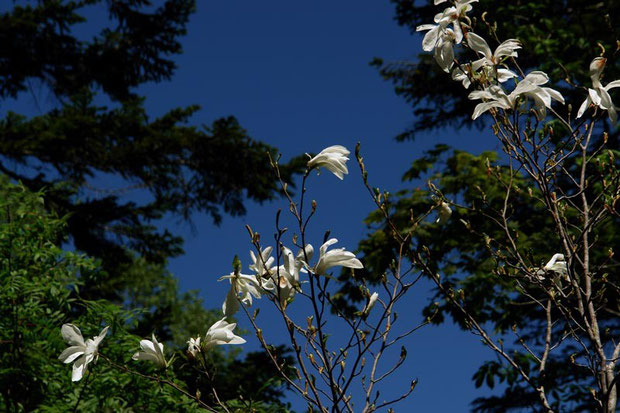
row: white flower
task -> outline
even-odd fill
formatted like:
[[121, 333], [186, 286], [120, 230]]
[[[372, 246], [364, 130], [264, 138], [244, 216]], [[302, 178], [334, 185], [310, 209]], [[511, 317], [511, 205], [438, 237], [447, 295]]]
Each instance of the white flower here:
[[281, 305], [285, 306], [288, 299], [293, 297], [297, 291], [301, 291], [301, 284], [299, 274], [301, 272], [306, 272], [303, 267], [307, 256], [307, 261], [312, 258], [314, 250], [311, 244], [305, 245], [305, 253], [301, 249], [295, 257], [291, 250], [284, 246], [281, 246], [283, 263], [272, 276], [275, 285], [278, 285], [278, 292]]
[[276, 282], [278, 286], [274, 293], [279, 297], [280, 304], [285, 308], [289, 299], [293, 297], [297, 291], [297, 290], [301, 291], [300, 287], [293, 284], [287, 272], [285, 271], [283, 266], [280, 266], [278, 272], [274, 276], [275, 279], [279, 279]]
[[466, 14], [468, 12], [472, 10], [471, 3], [478, 2], [478, 0], [455, 0], [454, 6], [446, 8], [443, 12], [439, 13], [434, 16], [434, 22], [445, 29], [450, 23], [452, 25], [455, 36], [455, 43], [460, 44], [463, 38], [463, 33], [461, 28], [459, 19], [463, 18]]
[[284, 273], [285, 277], [290, 284], [298, 288], [300, 283], [299, 276], [299, 272], [306, 272], [303, 268], [304, 263], [312, 259], [314, 252], [314, 247], [310, 244], [305, 245], [305, 251], [300, 249], [295, 257], [291, 250], [286, 247], [282, 246], [283, 262]]
[[447, 26], [447, 22], [446, 24], [427, 24], [421, 25], [416, 27], [416, 31], [428, 31], [425, 35], [423, 39], [422, 44], [423, 50], [429, 52], [435, 49], [438, 43], [441, 39], [441, 35]]
[[440, 35], [436, 45], [434, 54], [434, 58], [437, 63], [445, 72], [449, 72], [454, 63], [454, 53], [453, 46], [457, 38], [454, 31], [448, 28], [447, 27]]
[[564, 255], [560, 253], [555, 253], [552, 257], [543, 268], [546, 271], [555, 272], [566, 277], [568, 273], [567, 264]]
[[518, 97], [527, 97], [534, 100], [534, 106], [536, 111], [542, 119], [546, 116], [546, 108], [550, 108], [552, 99], [564, 103], [564, 99], [560, 93], [553, 89], [546, 87], [541, 87], [541, 85], [546, 84], [549, 80], [548, 76], [543, 71], [533, 71], [525, 77], [508, 96], [500, 86], [493, 85], [481, 91], [474, 91], [470, 93], [469, 99], [473, 100], [482, 99], [487, 101], [477, 105], [471, 119], [475, 119], [485, 112], [492, 108], [514, 109]]
[[190, 338], [187, 343], [188, 345], [188, 353], [192, 355], [191, 356], [195, 358], [197, 354], [201, 352], [201, 338], [200, 336], [195, 339], [194, 338]]
[[512, 78], [518, 77], [515, 73], [507, 69], [496, 67], [507, 57], [518, 57], [516, 50], [521, 48], [520, 42], [516, 39], [510, 39], [505, 41], [498, 46], [494, 53], [492, 53], [486, 41], [481, 37], [472, 32], [467, 35], [468, 44], [472, 50], [483, 56], [481, 59], [472, 62], [472, 70], [477, 71], [483, 68], [488, 77], [496, 79], [500, 82], [504, 82]]
[[249, 269], [255, 272], [258, 276], [262, 277], [270, 275], [272, 268], [274, 259], [271, 255], [272, 251], [272, 247], [265, 247], [261, 252], [260, 257], [257, 257], [253, 251], [250, 251], [250, 255], [253, 263], [249, 267]]
[[323, 275], [330, 268], [336, 266], [341, 266], [351, 268], [363, 268], [362, 263], [357, 259], [353, 253], [347, 251], [343, 248], [336, 249], [329, 251], [326, 249], [331, 245], [337, 243], [337, 239], [333, 238], [323, 244], [320, 248], [320, 253], [319, 260], [313, 270], [314, 274], [319, 275]]
[[263, 290], [272, 291], [275, 289], [275, 285], [273, 281], [273, 275], [277, 269], [273, 265], [275, 259], [271, 257], [272, 247], [267, 247], [262, 250], [258, 258], [253, 251], [250, 251], [250, 255], [253, 263], [249, 265], [249, 269], [256, 273], [257, 282]]
[[[442, 13], [438, 13], [434, 18], [435, 24], [426, 24], [416, 27], [416, 31], [428, 31], [425, 35], [422, 42], [423, 50], [429, 52], [434, 50], [434, 56], [436, 61], [443, 70], [448, 73], [454, 62], [454, 56], [453, 45], [462, 43], [463, 36], [463, 32], [461, 27], [460, 20], [468, 12], [472, 9], [471, 3], [479, 1], [477, 0], [455, 0], [454, 6], [446, 8]], [[436, 0], [434, 4], [439, 4], [445, 2], [445, 0]], [[447, 27], [452, 24], [452, 28]]]
[[452, 209], [451, 209], [449, 204], [445, 202], [442, 201], [438, 209], [438, 216], [435, 222], [438, 223], [443, 223], [447, 221], [450, 217], [452, 213]]
[[620, 80], [613, 81], [603, 87], [600, 81], [601, 75], [606, 63], [606, 59], [602, 57], [597, 57], [590, 63], [590, 75], [593, 88], [588, 88], [588, 95], [580, 107], [577, 116], [578, 119], [583, 115], [587, 108], [592, 104], [604, 110], [608, 111], [609, 118], [614, 126], [617, 122], [617, 111], [618, 109], [614, 104], [609, 94], [609, 90], [620, 87]]
[[222, 306], [222, 310], [225, 316], [228, 317], [233, 315], [239, 310], [239, 301], [238, 296], [241, 295], [241, 302], [250, 306], [252, 305], [252, 297], [261, 298], [260, 287], [257, 281], [257, 277], [243, 274], [236, 271], [227, 275], [220, 277], [218, 281], [226, 279], [230, 280], [231, 287]]
[[[449, 18], [453, 21], [464, 16], [468, 12], [472, 10], [471, 2], [472, 3], [478, 2], [478, 0], [455, 0], [454, 6], [447, 8], [441, 13], [435, 16], [435, 22], [442, 18]], [[434, 3], [437, 4], [442, 3], [445, 1], [441, 1]]]
[[510, 95], [506, 95], [502, 88], [496, 85], [491, 85], [485, 89], [471, 92], [468, 97], [471, 100], [486, 100], [482, 103], [480, 103], [476, 106], [472, 115], [472, 119], [476, 119], [483, 113], [493, 108], [513, 109], [515, 102], [514, 96]]
[[371, 310], [374, 306], [378, 298], [378, 293], [374, 292], [370, 297], [368, 302], [362, 312], [362, 314], [367, 317]]
[[519, 83], [513, 92], [515, 96], [522, 95], [533, 99], [534, 103], [535, 109], [542, 119], [546, 116], [546, 108], [551, 108], [551, 99], [564, 103], [564, 99], [562, 95], [555, 90], [548, 87], [541, 87], [541, 85], [545, 84], [550, 80], [547, 74], [541, 71], [532, 71]]
[[228, 323], [225, 317], [211, 326], [205, 335], [204, 346], [206, 349], [216, 345], [231, 344], [242, 344], [247, 341], [231, 332], [236, 327], [236, 323]]
[[152, 341], [144, 339], [140, 341], [140, 346], [142, 350], [135, 353], [132, 357], [133, 360], [141, 360], [153, 362], [156, 365], [161, 368], [166, 368], [168, 365], [163, 352], [164, 346], [163, 344], [158, 342], [153, 333], [152, 337]]
[[109, 327], [104, 327], [98, 336], [91, 339], [87, 339], [85, 343], [83, 337], [79, 328], [72, 324], [64, 324], [61, 328], [61, 333], [63, 338], [70, 346], [59, 355], [59, 359], [66, 364], [70, 363], [74, 361], [72, 372], [72, 381], [79, 381], [83, 376], [87, 369], [89, 363], [96, 360], [98, 356], [98, 347], [105, 336]]
[[556, 275], [552, 277], [552, 281], [560, 288], [560, 277], [568, 281], [569, 280], [567, 263], [563, 254], [559, 253], [555, 253], [552, 257], [543, 268], [535, 268], [534, 274], [538, 279], [539, 281], [543, 281], [549, 273], [555, 273]]
[[327, 169], [342, 180], [345, 174], [349, 173], [345, 162], [349, 160], [347, 156], [351, 153], [344, 146], [338, 145], [334, 145], [324, 149], [317, 155], [308, 161], [307, 166], [310, 169], [322, 167]]
[[507, 81], [511, 79], [517, 78], [517, 74], [514, 72], [508, 69], [502, 68], [498, 68], [497, 70], [487, 74], [489, 76], [488, 77], [496, 79], [498, 82], [502, 83]]

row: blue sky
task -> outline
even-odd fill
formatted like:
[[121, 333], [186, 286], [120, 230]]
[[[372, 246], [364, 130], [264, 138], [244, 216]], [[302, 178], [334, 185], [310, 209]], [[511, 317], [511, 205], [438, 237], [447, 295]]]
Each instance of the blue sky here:
[[[231, 0], [225, 1], [198, 2], [198, 11], [191, 19], [187, 36], [182, 40], [184, 53], [174, 58], [179, 67], [171, 82], [145, 85], [138, 91], [146, 96], [146, 105], [150, 114], [157, 116], [175, 107], [196, 104], [203, 106], [191, 121], [196, 124], [209, 124], [219, 117], [234, 115], [252, 137], [277, 147], [285, 160], [303, 152], [317, 152], [328, 145], [341, 144], [352, 150], [360, 140], [372, 184], [392, 192], [409, 186], [399, 180], [411, 162], [425, 150], [440, 142], [475, 152], [498, 147], [492, 136], [447, 129], [420, 135], [415, 142], [396, 143], [394, 137], [413, 122], [412, 110], [368, 63], [376, 56], [387, 60], [411, 60], [420, 50], [421, 35], [413, 36], [394, 22], [394, 9], [389, 1], [316, 0], [312, 2]], [[408, 361], [388, 387], [405, 390], [411, 378], [418, 377], [419, 385], [411, 396], [397, 407], [397, 411], [426, 411], [449, 412], [469, 411], [469, 401], [486, 393], [474, 388], [471, 378], [480, 362], [493, 356], [476, 337], [449, 325], [427, 327], [405, 342], [408, 348]], [[185, 255], [171, 261], [170, 270], [178, 276], [182, 290], [197, 289], [208, 307], [220, 307], [228, 286], [216, 279], [230, 272], [232, 257], [238, 253], [246, 270], [251, 246], [244, 226], [248, 224], [263, 235], [263, 241], [272, 239], [274, 216], [277, 208], [288, 209], [284, 200], [262, 205], [248, 203], [248, 215], [237, 218], [225, 217], [220, 227], [214, 227], [209, 217], [197, 214], [193, 218], [196, 231], [172, 218], [161, 224], [185, 237]], [[318, 201], [318, 213], [313, 223], [310, 242], [319, 247], [325, 229], [340, 240], [338, 246], [352, 250], [367, 232], [361, 221], [374, 207], [363, 186], [356, 164], [349, 163], [350, 174], [342, 182], [328, 172], [310, 177], [308, 197]], [[426, 302], [427, 285], [412, 292], [401, 311], [412, 323], [420, 321], [419, 311]], [[267, 313], [261, 321], [275, 328], [265, 328], [265, 334], [276, 344], [284, 341], [281, 327]], [[34, 113], [38, 110], [32, 97], [26, 96], [5, 109]], [[95, 21], [106, 17], [95, 9], [89, 19], [89, 28]], [[256, 337], [246, 336], [248, 349], [258, 349]], [[295, 395], [290, 395], [295, 407], [300, 407]], [[248, 328], [248, 323], [241, 318], [240, 325]], [[259, 307], [267, 307], [268, 302], [258, 302]]]

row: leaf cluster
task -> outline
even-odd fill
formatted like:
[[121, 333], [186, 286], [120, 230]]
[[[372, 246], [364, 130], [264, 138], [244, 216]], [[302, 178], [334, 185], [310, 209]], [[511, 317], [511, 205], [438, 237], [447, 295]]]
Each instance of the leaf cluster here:
[[[0, 176], [0, 409], [8, 411], [34, 411], [55, 412], [72, 410], [77, 404], [79, 411], [150, 411], [190, 412], [198, 410], [198, 404], [170, 387], [117, 368], [106, 360], [126, 366], [143, 374], [160, 377], [195, 392], [199, 388], [208, 403], [216, 407], [211, 390], [215, 385], [221, 400], [229, 406], [243, 410], [249, 406], [256, 412], [288, 411], [287, 405], [281, 402], [284, 389], [262, 353], [250, 353], [242, 360], [237, 352], [225, 353], [217, 349], [209, 350], [209, 381], [200, 382], [205, 375], [183, 361], [187, 337], [203, 334], [219, 317], [216, 313], [205, 310], [201, 301], [192, 291], [178, 297], [175, 278], [163, 269], [136, 257], [133, 268], [125, 268], [129, 276], [162, 283], [150, 290], [134, 293], [126, 299], [137, 308], [131, 312], [108, 300], [85, 300], [81, 293], [85, 282], [95, 283], [98, 277], [105, 276], [100, 263], [80, 253], [62, 250], [58, 245], [66, 236], [66, 218], [59, 218], [46, 211], [44, 193], [31, 193], [22, 185], [11, 184], [7, 176]], [[71, 367], [60, 362], [57, 357], [67, 346], [60, 335], [60, 325], [71, 322], [80, 328], [85, 339], [98, 335], [103, 326], [111, 326], [99, 349], [101, 355], [97, 363], [90, 364], [88, 372], [80, 383], [71, 383]], [[139, 347], [139, 339], [154, 332], [166, 342], [167, 353], [178, 353], [173, 368], [163, 373], [148, 364], [131, 360], [131, 356]], [[286, 349], [281, 348], [282, 357], [287, 359]]]

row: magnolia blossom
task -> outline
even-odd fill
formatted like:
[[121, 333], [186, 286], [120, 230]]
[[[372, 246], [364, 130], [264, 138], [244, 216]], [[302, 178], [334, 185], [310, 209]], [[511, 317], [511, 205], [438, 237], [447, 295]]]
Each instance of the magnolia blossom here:
[[462, 43], [463, 35], [459, 19], [463, 18], [467, 12], [471, 11], [472, 9], [471, 3], [478, 2], [478, 0], [456, 0], [453, 6], [446, 8], [443, 12], [439, 13], [434, 16], [434, 22], [441, 26], [446, 27], [452, 23], [453, 30], [455, 34], [455, 43]]
[[[454, 45], [462, 42], [464, 36], [461, 21], [472, 8], [472, 3], [478, 2], [478, 0], [454, 0], [453, 6], [446, 8], [442, 12], [435, 15], [434, 20], [435, 24], [424, 24], [416, 27], [416, 31], [427, 31], [422, 41], [423, 50], [429, 52], [434, 50], [434, 57], [439, 66], [446, 72], [449, 72], [454, 63]], [[507, 76], [512, 72], [502, 69], [498, 74], [503, 78]], [[447, 0], [435, 0], [435, 5], [443, 3]], [[469, 86], [464, 78], [461, 78], [465, 87]]]
[[416, 31], [428, 31], [423, 40], [423, 50], [428, 51], [434, 50], [434, 57], [437, 63], [444, 71], [448, 72], [452, 66], [454, 61], [454, 54], [453, 45], [462, 42], [462, 33], [460, 38], [458, 37], [455, 31], [446, 27], [449, 22], [445, 22], [437, 25], [429, 24], [421, 25], [416, 28]]
[[499, 82], [504, 82], [512, 78], [517, 78], [516, 73], [504, 68], [498, 68], [497, 66], [502, 63], [503, 59], [507, 57], [518, 57], [516, 50], [521, 48], [520, 42], [516, 39], [510, 39], [505, 41], [498, 46], [494, 53], [492, 53], [486, 41], [481, 37], [472, 32], [467, 35], [468, 46], [474, 51], [483, 56], [482, 58], [472, 62], [472, 70], [477, 71], [484, 68], [487, 76], [497, 80]]
[[546, 108], [551, 108], [551, 101], [552, 99], [564, 104], [564, 97], [557, 91], [548, 87], [540, 87], [549, 81], [549, 78], [547, 74], [541, 71], [532, 71], [519, 83], [513, 92], [516, 92], [516, 95], [522, 95], [530, 98], [534, 100], [535, 109], [542, 119], [546, 116]]
[[[454, 0], [454, 6], [447, 8], [441, 13], [437, 14], [434, 18], [436, 22], [440, 20], [449, 18], [453, 21], [464, 16], [468, 12], [472, 10], [471, 4], [480, 1], [478, 0]], [[436, 0], [435, 5], [445, 2], [447, 0]]]
[[445, 202], [442, 201], [438, 209], [438, 216], [435, 222], [438, 223], [443, 223], [447, 221], [450, 217], [452, 213], [452, 209], [451, 209], [449, 204]]
[[[416, 27], [416, 31], [427, 31], [424, 37], [422, 42], [422, 46], [423, 50], [429, 52], [434, 50], [437, 46], [441, 47], [442, 44], [440, 42], [442, 33], [446, 30], [448, 23], [443, 24], [426, 24], [420, 25]], [[457, 41], [456, 34], [455, 35], [455, 42]]]
[[303, 250], [300, 249], [296, 257], [291, 250], [284, 246], [281, 247], [282, 253], [283, 263], [272, 276], [274, 284], [278, 286], [277, 290], [279, 295], [281, 305], [286, 306], [287, 301], [294, 296], [297, 291], [301, 291], [300, 272], [307, 272], [303, 269], [306, 260], [310, 260], [313, 256], [314, 250], [311, 244], [307, 244]]
[[614, 104], [609, 93], [609, 90], [620, 87], [620, 80], [612, 81], [603, 87], [600, 78], [606, 63], [606, 59], [602, 57], [597, 57], [590, 63], [590, 75], [593, 88], [588, 88], [588, 95], [580, 107], [576, 118], [580, 118], [591, 104], [597, 106], [603, 110], [607, 110], [611, 122], [615, 125], [617, 122], [617, 108]]
[[308, 161], [307, 166], [309, 169], [323, 167], [327, 169], [342, 180], [345, 174], [349, 173], [345, 162], [349, 160], [347, 156], [351, 153], [344, 146], [338, 145], [334, 145], [324, 149], [317, 155]]
[[98, 356], [98, 346], [106, 335], [109, 327], [107, 326], [103, 328], [99, 335], [90, 339], [84, 340], [79, 328], [72, 324], [64, 324], [61, 328], [61, 333], [63, 338], [70, 346], [59, 355], [59, 360], [67, 364], [75, 361], [72, 370], [72, 381], [79, 381], [83, 376], [87, 369], [89, 363], [96, 360]]
[[516, 98], [514, 92], [509, 95], [507, 95], [501, 87], [496, 85], [491, 85], [483, 90], [479, 90], [471, 92], [468, 97], [471, 100], [484, 100], [484, 102], [480, 103], [476, 106], [472, 115], [472, 119], [478, 118], [481, 114], [493, 108], [512, 109], [514, 108]]
[[[423, 39], [422, 44], [423, 50], [429, 52], [435, 50], [434, 56], [437, 63], [444, 71], [448, 72], [452, 66], [454, 61], [454, 55], [453, 46], [462, 42], [463, 34], [459, 19], [472, 9], [471, 3], [479, 1], [477, 0], [457, 0], [453, 6], [445, 9], [442, 13], [438, 13], [434, 18], [435, 24], [426, 24], [416, 27], [416, 31], [427, 31]], [[445, 1], [440, 1], [435, 4], [443, 3]], [[453, 28], [449, 28], [450, 24]]]
[[195, 358], [197, 354], [201, 352], [201, 338], [200, 336], [195, 339], [194, 338], [190, 338], [187, 343], [188, 345], [188, 353], [192, 355], [191, 356]]
[[303, 269], [304, 263], [312, 259], [315, 250], [311, 244], [307, 244], [303, 250], [299, 250], [296, 256], [294, 256], [291, 250], [286, 247], [282, 246], [283, 262], [284, 274], [287, 279], [293, 286], [298, 287], [300, 283], [299, 278], [299, 273], [306, 271]]
[[301, 291], [301, 289], [298, 284], [296, 285], [292, 277], [285, 271], [283, 266], [280, 266], [274, 277], [276, 280], [277, 289], [275, 292], [279, 299], [281, 306], [285, 308], [288, 302], [288, 300], [292, 298], [298, 290]]
[[272, 247], [265, 247], [261, 252], [258, 258], [253, 251], [250, 251], [250, 255], [253, 263], [248, 268], [253, 271], [260, 277], [265, 277], [270, 275], [272, 270], [274, 259], [271, 255], [272, 251]]
[[534, 102], [534, 108], [540, 117], [546, 117], [546, 108], [550, 108], [552, 99], [564, 103], [564, 99], [560, 93], [553, 89], [546, 87], [541, 87], [541, 85], [546, 84], [549, 80], [548, 76], [542, 71], [533, 71], [524, 78], [511, 93], [507, 95], [502, 88], [496, 85], [492, 85], [485, 89], [480, 91], [474, 91], [470, 93], [469, 99], [474, 100], [483, 99], [485, 102], [477, 104], [471, 119], [475, 119], [485, 112], [493, 108], [514, 109], [517, 101], [518, 97], [531, 98]]
[[247, 341], [236, 335], [232, 332], [236, 326], [236, 323], [228, 323], [224, 317], [210, 327], [206, 334], [203, 346], [207, 349], [217, 345], [232, 344], [242, 344]]
[[158, 342], [154, 334], [152, 336], [152, 341], [144, 339], [140, 341], [140, 346], [142, 350], [135, 353], [132, 357], [133, 360], [141, 360], [153, 362], [157, 366], [161, 368], [166, 368], [168, 365], [163, 352], [164, 346], [163, 344]]
[[228, 317], [233, 315], [239, 310], [239, 301], [238, 296], [241, 295], [241, 302], [247, 305], [252, 305], [252, 297], [259, 298], [261, 297], [260, 286], [257, 281], [257, 277], [249, 275], [242, 274], [238, 271], [234, 271], [227, 275], [221, 277], [218, 281], [226, 279], [230, 280], [231, 287], [222, 306], [222, 310], [225, 316]]
[[357, 259], [353, 253], [347, 251], [343, 248], [335, 249], [327, 252], [329, 246], [338, 242], [334, 237], [323, 244], [320, 248], [320, 254], [319, 259], [313, 270], [314, 274], [319, 275], [325, 274], [328, 269], [335, 266], [341, 266], [351, 268], [363, 268], [362, 263]]
[[564, 255], [560, 253], [555, 253], [552, 257], [543, 268], [546, 271], [555, 272], [567, 278], [568, 270]]
[[441, 33], [434, 51], [434, 58], [437, 63], [445, 72], [449, 72], [454, 63], [454, 51], [453, 46], [456, 42], [457, 38], [455, 32], [448, 28]]
[[378, 299], [378, 293], [374, 292], [370, 297], [368, 302], [362, 312], [363, 316], [368, 316], [368, 315]]
[[557, 274], [551, 279], [556, 285], [560, 286], [560, 277], [569, 280], [567, 263], [563, 254], [559, 253], [555, 253], [552, 257], [543, 268], [537, 268], [534, 273], [539, 281], [543, 281], [548, 275], [550, 273]]

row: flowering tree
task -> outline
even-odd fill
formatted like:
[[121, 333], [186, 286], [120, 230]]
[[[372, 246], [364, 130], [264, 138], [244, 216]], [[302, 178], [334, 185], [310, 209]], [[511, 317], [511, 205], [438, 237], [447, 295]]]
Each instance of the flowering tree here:
[[[510, 5], [475, 15], [471, 2], [457, 2], [435, 16], [435, 24], [418, 26], [426, 32], [422, 47], [433, 52], [433, 62], [457, 82], [440, 86], [459, 95], [463, 89], [471, 103], [470, 118], [491, 121], [492, 130], [503, 146], [503, 157], [489, 151], [476, 156], [439, 145], [414, 163], [406, 179], [426, 178], [429, 190], [413, 191], [383, 204], [383, 210], [389, 210], [389, 223], [374, 229], [374, 233], [359, 245], [366, 256], [368, 282], [379, 278], [390, 259], [398, 254], [398, 243], [385, 243], [386, 235], [395, 228], [403, 234], [410, 226], [410, 217], [428, 210], [429, 196], [452, 205], [452, 218], [439, 226], [424, 225], [413, 234], [410, 258], [437, 284], [432, 303], [439, 302], [438, 323], [448, 314], [464, 328], [476, 332], [499, 357], [483, 364], [474, 377], [477, 386], [503, 381], [507, 388], [502, 396], [476, 400], [474, 407], [482, 412], [512, 409], [614, 411], [616, 403], [617, 319], [617, 281], [613, 248], [618, 242], [618, 196], [616, 111], [611, 94], [619, 82], [601, 82], [607, 61], [614, 59], [615, 51], [593, 46], [589, 60], [579, 69], [571, 60], [571, 68], [587, 73], [590, 79], [580, 84], [573, 79], [582, 79], [578, 71], [566, 73], [564, 63], [542, 60], [538, 64], [554, 72], [565, 71], [567, 80], [555, 88], [546, 87], [549, 77], [532, 64], [532, 51], [527, 51], [526, 70], [519, 64], [523, 46], [519, 40], [498, 38], [507, 21], [489, 21], [489, 14], [501, 15], [509, 8], [535, 7], [530, 4]], [[382, 209], [369, 217], [375, 224], [386, 220]], [[608, 26], [604, 22], [598, 27], [584, 27], [584, 31], [606, 32]], [[464, 34], [445, 37], [441, 33], [456, 32], [455, 23]], [[425, 311], [438, 311], [433, 303]], [[553, 34], [568, 28], [560, 25]], [[597, 20], [584, 15], [584, 21]], [[557, 19], [571, 18], [562, 14]]]

